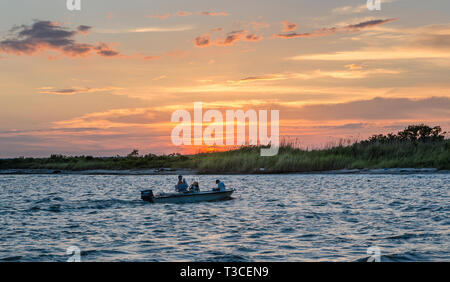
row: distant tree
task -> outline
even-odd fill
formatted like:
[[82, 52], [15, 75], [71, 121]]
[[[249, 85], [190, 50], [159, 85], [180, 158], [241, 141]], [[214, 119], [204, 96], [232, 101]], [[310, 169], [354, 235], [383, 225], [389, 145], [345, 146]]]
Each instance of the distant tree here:
[[402, 141], [419, 142], [430, 142], [441, 141], [445, 139], [446, 132], [443, 132], [440, 126], [431, 127], [423, 124], [417, 125], [410, 125], [403, 130], [398, 132], [397, 134], [390, 133], [386, 135], [380, 134], [371, 136], [366, 140], [361, 142], [362, 144], [373, 143], [385, 143]]
[[137, 149], [133, 149], [133, 151], [126, 156], [129, 157], [138, 157], [139, 155], [139, 151]]
[[144, 156], [144, 157], [148, 159], [153, 159], [159, 157], [155, 154], [150, 153]]
[[382, 134], [377, 134], [379, 135], [374, 135], [370, 137], [369, 137], [367, 141], [371, 143], [377, 143], [375, 142], [383, 143], [387, 141], [387, 137], [386, 136]]
[[52, 154], [50, 157], [50, 159], [55, 160], [61, 160], [66, 158], [64, 155], [60, 154]]
[[423, 142], [430, 141], [437, 141], [444, 140], [445, 136], [445, 132], [442, 132], [441, 126], [430, 127], [421, 123], [420, 125], [411, 125], [402, 131], [399, 131], [398, 134], [399, 139], [403, 141], [405, 140], [412, 141], [419, 141]]

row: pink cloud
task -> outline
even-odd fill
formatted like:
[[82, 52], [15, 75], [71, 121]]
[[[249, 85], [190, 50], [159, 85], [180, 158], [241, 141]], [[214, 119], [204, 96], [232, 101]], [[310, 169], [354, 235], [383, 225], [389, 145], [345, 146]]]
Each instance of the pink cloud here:
[[[147, 15], [148, 18], [165, 19], [166, 19], [173, 16], [177, 16], [181, 17], [190, 16], [194, 14], [193, 12], [187, 11], [178, 11], [178, 12], [171, 14], [172, 13], [160, 14], [155, 14]], [[206, 16], [227, 16], [230, 15], [226, 12], [212, 12], [204, 11], [200, 11], [195, 14]]]
[[168, 19], [166, 18], [170, 17], [170, 13], [165, 13], [167, 14], [153, 14], [146, 16], [149, 18], [165, 19]]
[[185, 16], [189, 16], [192, 15], [192, 12], [184, 11], [180, 11], [176, 13], [177, 16], [181, 16], [181, 17]]
[[203, 35], [199, 36], [194, 39], [194, 45], [197, 47], [206, 47], [212, 45], [211, 38], [212, 37], [208, 34]]
[[289, 22], [290, 21], [282, 21], [283, 28], [282, 32], [289, 32], [295, 30], [298, 26], [297, 24]]
[[230, 15], [226, 12], [212, 12], [203, 11], [199, 12], [200, 15], [211, 16], [226, 16]]
[[[215, 40], [211, 40], [211, 35], [210, 33], [199, 36], [194, 39], [194, 45], [197, 47], [206, 47], [214, 45], [219, 46], [229, 46], [234, 44], [240, 41], [249, 41], [254, 42], [262, 40], [263, 38], [262, 36], [250, 33], [246, 30], [240, 30], [236, 31], [233, 31], [226, 34], [223, 38], [219, 38]], [[218, 28], [214, 30], [219, 30]]]

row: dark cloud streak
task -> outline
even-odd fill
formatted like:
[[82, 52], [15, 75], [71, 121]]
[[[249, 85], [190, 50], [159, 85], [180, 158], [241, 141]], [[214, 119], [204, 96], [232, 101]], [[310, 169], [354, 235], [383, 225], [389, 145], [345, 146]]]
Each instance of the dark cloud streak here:
[[0, 41], [0, 52], [9, 53], [17, 55], [32, 55], [39, 52], [49, 50], [54, 50], [59, 52], [63, 55], [71, 57], [84, 56], [94, 52], [100, 56], [110, 57], [120, 55], [118, 51], [113, 50], [104, 43], [100, 43], [97, 45], [76, 42], [74, 38], [77, 34], [86, 34], [91, 30], [91, 26], [83, 25], [78, 26], [76, 30], [70, 30], [61, 26], [57, 23], [49, 21], [35, 21], [31, 26], [23, 25], [10, 29], [13, 34], [11, 38]]
[[[220, 46], [229, 46], [240, 41], [249, 41], [254, 42], [262, 40], [263, 38], [262, 36], [250, 33], [246, 30], [238, 30], [236, 31], [232, 31], [226, 34], [223, 38], [219, 38], [215, 40], [211, 40], [211, 34], [209, 33], [199, 36], [194, 39], [194, 45], [197, 47], [205, 47], [213, 45]], [[221, 31], [224, 29], [216, 29], [210, 32]]]
[[320, 37], [329, 35], [334, 34], [338, 32], [357, 32], [363, 29], [372, 27], [391, 22], [397, 20], [395, 17], [390, 19], [386, 19], [382, 20], [383, 19], [373, 20], [367, 21], [356, 24], [349, 25], [342, 27], [336, 27], [324, 28], [320, 29], [307, 33], [298, 33], [294, 32], [286, 33], [275, 34], [274, 37], [286, 39], [312, 37]]

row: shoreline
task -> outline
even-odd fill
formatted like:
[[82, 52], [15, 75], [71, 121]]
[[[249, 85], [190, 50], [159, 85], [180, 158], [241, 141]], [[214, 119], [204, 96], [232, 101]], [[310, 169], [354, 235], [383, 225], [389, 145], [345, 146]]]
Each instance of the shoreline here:
[[343, 175], [352, 174], [387, 174], [394, 175], [417, 174], [449, 174], [450, 170], [440, 170], [436, 168], [382, 168], [370, 169], [366, 168], [362, 169], [346, 169], [322, 171], [294, 172], [260, 172], [246, 173], [238, 172], [234, 173], [212, 172], [205, 173], [190, 169], [174, 169], [164, 168], [162, 169], [144, 169], [108, 170], [104, 169], [82, 170], [78, 171], [72, 170], [37, 169], [0, 169], [0, 175], [83, 175], [181, 175], [249, 175], [290, 174], [322, 174]]

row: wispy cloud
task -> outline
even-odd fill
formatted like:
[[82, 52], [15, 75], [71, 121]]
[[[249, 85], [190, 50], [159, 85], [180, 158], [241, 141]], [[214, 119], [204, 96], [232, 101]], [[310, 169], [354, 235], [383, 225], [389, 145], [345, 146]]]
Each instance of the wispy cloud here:
[[277, 73], [267, 74], [255, 76], [251, 76], [243, 78], [239, 80], [229, 80], [228, 83], [237, 84], [256, 82], [266, 82], [282, 80], [293, 79], [301, 79], [305, 80], [312, 79], [327, 77], [339, 79], [360, 79], [375, 75], [380, 75], [389, 74], [389, 75], [402, 73], [402, 71], [398, 70], [382, 69], [378, 68], [374, 69], [362, 70], [362, 67], [354, 64], [350, 65], [347, 65], [348, 70], [316, 70], [308, 72], [296, 73], [297, 72]]
[[100, 88], [92, 87], [80, 87], [62, 88], [46, 87], [42, 87], [38, 89], [39, 93], [43, 94], [64, 95], [72, 95], [84, 93], [102, 92], [109, 91], [113, 91], [122, 89], [123, 88], [115, 87], [104, 87]]
[[356, 64], [349, 64], [344, 66], [347, 67], [345, 68], [352, 70], [356, 70], [364, 68], [360, 65]]
[[[364, 4], [353, 6], [350, 5], [337, 7], [332, 10], [332, 13], [337, 14], [345, 15], [349, 14], [353, 14], [365, 12], [370, 12], [367, 7], [366, 1], [361, 1], [365, 3]], [[381, 0], [381, 3], [384, 4], [390, 3], [398, 1], [399, 0]]]
[[158, 55], [152, 55], [150, 56], [143, 56], [143, 59], [146, 60], [150, 61], [160, 59], [164, 56]]
[[444, 117], [450, 116], [450, 97], [433, 97], [422, 99], [394, 98], [382, 98], [378, 97], [373, 99], [367, 100], [354, 101], [343, 103], [327, 104], [305, 105], [296, 111], [297, 116], [301, 116], [302, 119], [313, 120], [380, 120], [407, 119], [416, 118], [416, 119]]
[[196, 27], [193, 25], [177, 25], [175, 26], [171, 26], [165, 27], [159, 26], [137, 27], [135, 28], [117, 29], [99, 28], [94, 31], [97, 33], [111, 34], [128, 33], [141, 33], [162, 32], [175, 32], [186, 31], [194, 29]]
[[343, 27], [329, 27], [316, 30], [311, 32], [305, 33], [298, 33], [294, 32], [286, 33], [275, 34], [274, 36], [278, 38], [288, 39], [297, 38], [304, 37], [302, 38], [309, 37], [318, 37], [330, 35], [340, 32], [357, 32], [364, 29], [384, 24], [397, 20], [398, 19], [392, 18], [390, 19], [382, 19], [370, 20], [354, 24], [347, 25]]
[[162, 53], [157, 55], [143, 56], [144, 61], [145, 60], [150, 60], [148, 61], [160, 59], [166, 57], [174, 57], [181, 58], [187, 55], [189, 52], [185, 50], [173, 50], [175, 51], [170, 51]]
[[[434, 59], [446, 59], [438, 62], [446, 62], [450, 57], [450, 27], [447, 25], [432, 25], [420, 27], [410, 28], [405, 29], [382, 27], [377, 28], [376, 34], [381, 33], [385, 35], [396, 34], [400, 35], [395, 42], [395, 44], [389, 44], [384, 47], [368, 47], [357, 50], [351, 50], [345, 51], [307, 54], [290, 57], [291, 60], [313, 60], [336, 61], [354, 61], [383, 60]], [[377, 35], [372, 34], [368, 37], [373, 37]]]
[[207, 47], [211, 45], [212, 45], [211, 36], [212, 35], [206, 34], [199, 36], [194, 39], [194, 45], [197, 47]]
[[202, 11], [198, 13], [205, 16], [226, 16], [230, 15], [226, 12], [214, 12]]
[[219, 46], [229, 46], [234, 44], [240, 41], [247, 41], [254, 42], [259, 41], [263, 39], [263, 37], [250, 32], [246, 30], [238, 30], [229, 32], [218, 38], [213, 40], [211, 33], [209, 33], [199, 36], [194, 39], [194, 46], [199, 47], [206, 47], [214, 45]]
[[296, 23], [292, 23], [288, 21], [282, 21], [282, 23], [283, 27], [282, 32], [289, 32], [294, 30], [297, 29], [298, 25]]
[[248, 31], [244, 30], [241, 30], [237, 31], [233, 31], [227, 34], [226, 37], [217, 41], [217, 45], [227, 46], [228, 45], [232, 45], [236, 42], [241, 41], [257, 41], [262, 40], [263, 37], [255, 34], [250, 34]]
[[161, 80], [167, 78], [167, 75], [163, 75], [156, 77], [151, 80], [155, 81]]
[[78, 32], [85, 34], [89, 33], [92, 28], [93, 27], [85, 25], [81, 25], [77, 27]]
[[345, 61], [378, 60], [393, 60], [416, 59], [448, 58], [450, 58], [450, 53], [445, 51], [438, 52], [438, 51], [431, 52], [427, 52], [422, 49], [418, 49], [402, 47], [402, 48], [369, 49], [364, 50], [336, 52], [332, 53], [327, 53], [304, 55], [295, 56], [288, 59], [295, 60], [315, 60], [338, 61]]
[[180, 11], [176, 13], [176, 15], [181, 17], [188, 16], [192, 15], [192, 12], [186, 11]]
[[[433, 97], [421, 99], [395, 98], [385, 98], [377, 97], [366, 100], [357, 100], [339, 103], [317, 103], [302, 105], [270, 101], [261, 101], [245, 100], [241, 101], [237, 108], [251, 108], [255, 109], [276, 108], [283, 112], [283, 125], [289, 124], [289, 121], [346, 121], [341, 125], [353, 127], [358, 125], [349, 125], [348, 121], [360, 121], [375, 121], [417, 119], [431, 119], [435, 117], [446, 118], [450, 115], [450, 97]], [[170, 115], [173, 110], [179, 108], [192, 109], [192, 104], [180, 104], [167, 107], [130, 108], [118, 109], [86, 114], [72, 119], [53, 122], [58, 129], [97, 128], [107, 129], [136, 127], [141, 128], [152, 128], [166, 130], [170, 128]], [[227, 109], [230, 105], [218, 101], [214, 103], [204, 103], [204, 107], [219, 109]]]
[[262, 29], [265, 29], [270, 27], [270, 24], [266, 22], [254, 21], [255, 22], [251, 22], [250, 25], [253, 29], [253, 30], [258, 31]]
[[212, 16], [229, 16], [228, 12], [221, 11], [221, 12], [200, 11], [197, 12], [185, 11], [179, 11], [177, 12], [173, 13], [155, 14], [151, 14], [146, 16], [149, 18], [153, 18], [162, 20], [166, 19], [170, 17], [184, 17], [193, 15]]
[[148, 18], [166, 19], [172, 15], [169, 13], [165, 13], [167, 14], [155, 14], [147, 15]]

